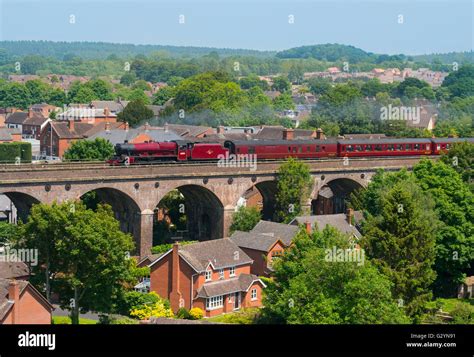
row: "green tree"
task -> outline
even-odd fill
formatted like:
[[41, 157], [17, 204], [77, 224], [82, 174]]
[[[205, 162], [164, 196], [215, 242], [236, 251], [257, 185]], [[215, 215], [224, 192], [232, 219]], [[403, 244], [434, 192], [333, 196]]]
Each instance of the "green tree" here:
[[132, 72], [128, 72], [121, 76], [120, 83], [127, 86], [131, 86], [137, 79], [136, 74]]
[[261, 214], [259, 210], [255, 207], [250, 207], [240, 206], [233, 216], [232, 223], [230, 227], [230, 231], [231, 235], [234, 231], [243, 231], [247, 232], [253, 229], [258, 222], [259, 222], [261, 218]]
[[468, 65], [463, 65], [456, 71], [451, 72], [444, 80], [442, 86], [443, 88], [447, 88], [451, 94], [452, 97], [463, 97], [474, 96], [474, 65], [470, 64]]
[[28, 90], [30, 94], [30, 99], [32, 104], [48, 103], [49, 99], [50, 86], [42, 81], [37, 79], [38, 80], [31, 80], [26, 82], [25, 85]]
[[71, 101], [75, 103], [79, 103], [86, 104], [90, 103], [91, 101], [99, 99], [95, 92], [89, 87], [81, 85], [76, 94], [72, 97], [71, 96]]
[[167, 87], [160, 88], [154, 95], [152, 100], [154, 105], [164, 105], [169, 99], [173, 98], [173, 97], [175, 93], [175, 89], [174, 87], [166, 86]]
[[92, 141], [90, 140], [80, 140], [73, 142], [69, 149], [65, 152], [64, 157], [67, 160], [94, 161], [101, 161], [106, 160], [113, 156], [114, 152], [114, 148], [112, 144], [107, 140], [102, 138], [97, 138]]
[[0, 105], [3, 107], [13, 107], [17, 108], [24, 109], [28, 108], [31, 103], [31, 98], [30, 93], [28, 89], [25, 85], [18, 83], [14, 82], [10, 82], [0, 87]]
[[326, 78], [314, 77], [316, 78], [310, 78], [308, 82], [311, 93], [315, 94], [316, 95], [322, 95], [328, 92], [329, 90], [332, 86], [332, 84], [330, 80]]
[[293, 109], [295, 108], [295, 104], [294, 104], [291, 96], [287, 93], [282, 93], [284, 94], [281, 94], [273, 100], [273, 106], [276, 111], [281, 111]]
[[101, 79], [97, 79], [95, 80], [91, 80], [83, 85], [89, 88], [95, 93], [95, 97], [99, 100], [113, 100], [111, 85], [107, 82]]
[[456, 143], [451, 147], [449, 151], [441, 156], [441, 160], [446, 164], [453, 167], [461, 176], [464, 182], [466, 182], [470, 186], [470, 190], [474, 192], [474, 184], [473, 180], [474, 170], [474, 144], [466, 142], [462, 142], [460, 143]]
[[0, 222], [0, 246], [2, 246], [6, 244], [10, 244], [16, 242], [14, 241], [18, 238], [18, 234], [20, 233], [20, 227], [17, 225], [6, 222]]
[[276, 202], [276, 218], [280, 221], [288, 223], [295, 217], [302, 213], [302, 205], [305, 204], [308, 199], [312, 185], [312, 180], [308, 165], [294, 158], [288, 158], [286, 162], [281, 165], [278, 172]]
[[407, 319], [392, 297], [391, 292], [392, 283], [374, 267], [372, 263], [366, 259], [358, 261], [335, 261], [328, 258], [328, 251], [332, 252], [334, 248], [355, 252], [350, 246], [349, 239], [333, 228], [327, 227], [322, 231], [315, 231], [310, 237], [303, 228], [294, 239], [292, 245], [283, 256], [272, 263], [275, 279], [268, 281], [263, 301], [264, 305], [261, 322], [270, 323], [303, 324], [353, 324], [408, 323]]
[[273, 78], [273, 82], [272, 89], [280, 92], [283, 93], [291, 89], [291, 84], [288, 79], [282, 76], [281, 76]]
[[369, 215], [363, 232], [364, 236], [361, 244], [373, 262], [393, 283], [392, 295], [404, 306], [406, 314], [415, 319], [419, 317], [425, 305], [431, 298], [432, 294], [429, 288], [436, 276], [432, 268], [435, 258], [435, 230], [437, 226], [437, 219], [433, 209], [433, 203], [429, 196], [421, 190], [412, 177], [403, 172], [399, 174], [378, 174], [382, 176], [375, 181], [375, 186], [364, 193], [368, 196], [366, 202], [374, 202], [374, 207], [365, 207], [374, 213]]
[[474, 195], [453, 167], [449, 166], [442, 162], [435, 162], [427, 160], [423, 160], [413, 168], [413, 172], [420, 186], [433, 197], [439, 219], [442, 223], [436, 233], [436, 256], [435, 269], [437, 273], [437, 278], [434, 285], [435, 293], [439, 296], [451, 297], [456, 296], [458, 286], [464, 279], [464, 274], [468, 273], [473, 266], [474, 258]]
[[132, 126], [136, 125], [143, 121], [153, 118], [154, 114], [152, 110], [146, 107], [145, 103], [141, 100], [135, 100], [128, 103], [124, 110], [117, 115], [118, 120], [124, 122], [128, 122]]

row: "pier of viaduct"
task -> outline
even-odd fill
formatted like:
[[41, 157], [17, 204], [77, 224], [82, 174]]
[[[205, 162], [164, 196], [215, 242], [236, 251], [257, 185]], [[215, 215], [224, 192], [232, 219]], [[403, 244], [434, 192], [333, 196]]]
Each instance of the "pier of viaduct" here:
[[[161, 164], [157, 165], [119, 167], [102, 164], [52, 164], [10, 165], [0, 166], [0, 192], [9, 197], [17, 208], [19, 217], [24, 220], [27, 216], [32, 205], [36, 203], [50, 203], [54, 201], [77, 200], [88, 192], [94, 191], [102, 201], [111, 205], [123, 231], [129, 232], [134, 236], [138, 255], [143, 256], [149, 254], [152, 244], [154, 211], [158, 204], [171, 190], [178, 189], [185, 198], [185, 209], [188, 220], [188, 229], [190, 238], [199, 240], [219, 238], [227, 235], [239, 199], [251, 188], [257, 188], [263, 198], [263, 211], [272, 211], [275, 200], [277, 171], [281, 162], [263, 162], [258, 164], [255, 171], [245, 168], [219, 167], [214, 163]], [[306, 206], [309, 210], [312, 200], [316, 199], [321, 189], [326, 186], [349, 193], [357, 188], [365, 187], [378, 169], [395, 170], [405, 167], [410, 168], [419, 161], [419, 158], [364, 158], [345, 161], [340, 159], [314, 160], [307, 161], [314, 183], [311, 197]]]

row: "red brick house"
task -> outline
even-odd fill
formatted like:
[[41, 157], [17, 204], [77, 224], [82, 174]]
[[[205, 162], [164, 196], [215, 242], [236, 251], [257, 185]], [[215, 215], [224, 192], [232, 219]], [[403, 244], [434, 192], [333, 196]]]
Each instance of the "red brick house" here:
[[243, 232], [237, 231], [230, 237], [246, 254], [252, 258], [254, 262], [251, 268], [251, 272], [259, 276], [270, 276], [272, 272], [272, 262], [274, 258], [281, 256], [286, 248], [290, 246], [295, 235], [296, 235], [300, 227], [261, 220], [250, 232]]
[[5, 324], [50, 324], [53, 307], [29, 282], [24, 280], [0, 279], [0, 325]]
[[254, 262], [251, 267], [251, 273], [260, 276], [270, 276], [272, 272], [272, 262], [274, 258], [282, 255], [286, 247], [282, 241], [274, 236], [257, 233], [236, 231], [230, 238], [251, 258], [252, 258]]
[[171, 306], [175, 312], [181, 307], [188, 309], [197, 307], [204, 311], [204, 316], [209, 317], [233, 311], [247, 307], [260, 307], [262, 299], [262, 290], [266, 285], [255, 275], [251, 273], [252, 259], [229, 238], [219, 239], [185, 245], [174, 244], [173, 248], [160, 256], [150, 264], [150, 279], [151, 283], [150, 290], [155, 292], [162, 297], [170, 300]]

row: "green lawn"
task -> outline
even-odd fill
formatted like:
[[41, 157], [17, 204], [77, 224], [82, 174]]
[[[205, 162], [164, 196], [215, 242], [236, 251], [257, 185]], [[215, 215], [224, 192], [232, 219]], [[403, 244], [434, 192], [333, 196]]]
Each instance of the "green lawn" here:
[[[53, 316], [52, 320], [52, 324], [59, 325], [67, 324], [71, 324], [71, 320], [70, 317], [66, 316]], [[99, 322], [91, 319], [80, 318], [79, 321], [80, 324], [96, 324]]]
[[454, 308], [455, 308], [456, 304], [461, 303], [470, 304], [468, 305], [474, 306], [474, 299], [460, 299], [454, 298], [446, 299], [440, 298], [436, 300], [439, 301], [444, 305], [442, 305], [442, 309], [444, 312], [451, 313]]

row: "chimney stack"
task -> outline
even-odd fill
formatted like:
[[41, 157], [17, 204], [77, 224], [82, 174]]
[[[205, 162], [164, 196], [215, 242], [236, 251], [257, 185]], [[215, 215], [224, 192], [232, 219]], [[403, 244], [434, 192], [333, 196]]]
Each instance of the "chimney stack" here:
[[283, 131], [283, 140], [293, 140], [294, 138], [294, 130], [292, 129], [285, 128]]
[[311, 234], [312, 231], [311, 224], [309, 221], [306, 221], [305, 224], [306, 232], [309, 234]]
[[110, 111], [108, 107], [105, 107], [104, 110], [104, 115], [106, 118], [109, 117], [110, 113]]
[[70, 119], [68, 121], [68, 127], [71, 132], [74, 131], [75, 127], [75, 122], [74, 118]]
[[129, 123], [127, 122], [126, 121], [124, 127], [125, 131], [129, 131]]
[[107, 120], [107, 122], [105, 122], [105, 131], [108, 133], [110, 133], [110, 124]]
[[8, 300], [12, 301], [14, 304], [13, 303], [12, 316], [12, 324], [18, 324], [19, 322], [19, 306], [20, 290], [18, 282], [14, 280], [11, 280], [9, 285], [8, 294]]
[[352, 221], [354, 216], [354, 212], [352, 208], [348, 208], [346, 213], [346, 217], [347, 221], [349, 224], [350, 225], [352, 225]]
[[316, 139], [318, 140], [322, 140], [323, 138], [323, 130], [320, 128], [318, 128], [316, 132]]
[[171, 277], [172, 281], [171, 282], [170, 301], [171, 307], [173, 311], [177, 311], [180, 307], [184, 307], [181, 303], [182, 299], [182, 295], [180, 291], [180, 273], [179, 258], [179, 243], [175, 242], [172, 248], [171, 271]]

